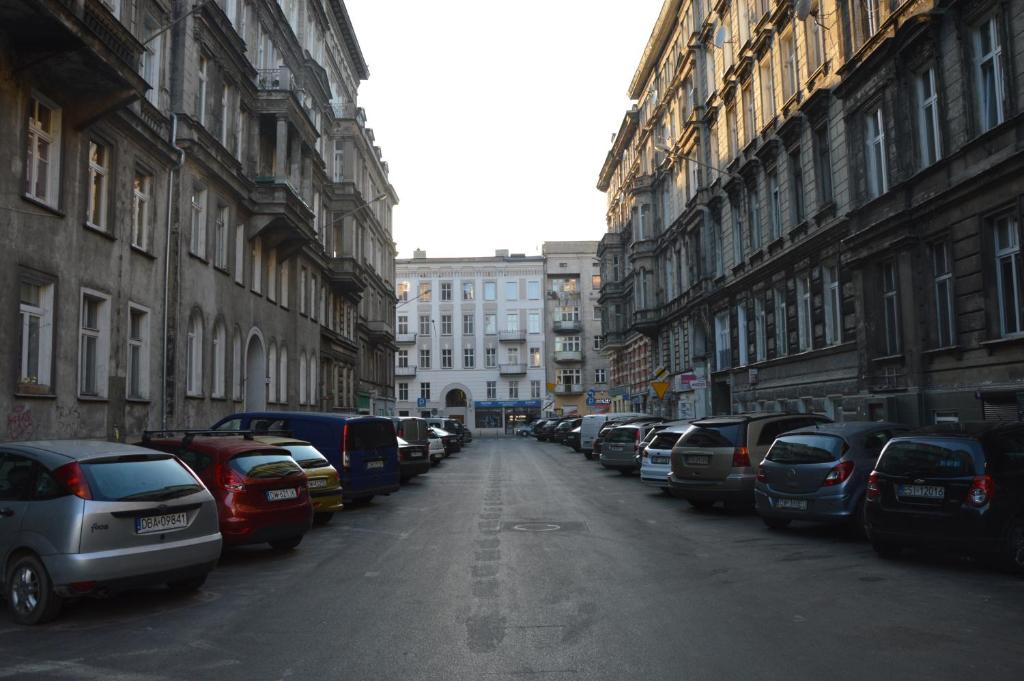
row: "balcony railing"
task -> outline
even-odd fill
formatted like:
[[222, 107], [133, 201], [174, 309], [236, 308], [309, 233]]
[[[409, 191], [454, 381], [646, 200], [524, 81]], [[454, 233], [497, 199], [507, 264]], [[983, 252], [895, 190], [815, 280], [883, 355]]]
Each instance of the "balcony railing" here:
[[570, 351], [566, 350], [560, 351], [554, 351], [554, 361], [560, 363], [575, 363], [582, 362], [584, 358], [582, 351]]
[[507, 330], [499, 332], [499, 341], [504, 342], [522, 342], [526, 340], [526, 330]]
[[527, 373], [527, 365], [524, 363], [515, 363], [513, 364], [503, 364], [499, 365], [499, 374], [505, 376], [522, 375]]
[[278, 68], [260, 69], [257, 70], [257, 87], [261, 90], [284, 91], [289, 91], [293, 89], [293, 81], [291, 71], [286, 67], [276, 67]]
[[399, 344], [415, 344], [417, 337], [417, 333], [398, 333], [395, 337], [396, 342]]
[[577, 332], [582, 330], [582, 320], [555, 320], [553, 326], [555, 332]]
[[568, 384], [560, 383], [555, 385], [555, 395], [575, 395], [584, 393], [582, 384]]
[[407, 366], [405, 367], [396, 367], [394, 374], [397, 377], [415, 377], [417, 374], [417, 366]]

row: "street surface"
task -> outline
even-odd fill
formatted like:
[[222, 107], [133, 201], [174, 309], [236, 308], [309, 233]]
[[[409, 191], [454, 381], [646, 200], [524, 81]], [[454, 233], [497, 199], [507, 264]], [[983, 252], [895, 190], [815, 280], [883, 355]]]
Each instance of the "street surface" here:
[[756, 516], [702, 513], [556, 445], [515, 438], [479, 440], [396, 494], [344, 512], [326, 527], [315, 528], [295, 552], [279, 556], [260, 546], [228, 553], [199, 595], [175, 596], [159, 588], [70, 606], [53, 625], [20, 628], [0, 609], [0, 679], [92, 679], [108, 681], [303, 679], [387, 680], [452, 679], [632, 680], [835, 679], [1024, 679], [1024, 581], [961, 559], [916, 555], [889, 562], [876, 558], [869, 545], [835, 529], [805, 526], [781, 532], [767, 530]]

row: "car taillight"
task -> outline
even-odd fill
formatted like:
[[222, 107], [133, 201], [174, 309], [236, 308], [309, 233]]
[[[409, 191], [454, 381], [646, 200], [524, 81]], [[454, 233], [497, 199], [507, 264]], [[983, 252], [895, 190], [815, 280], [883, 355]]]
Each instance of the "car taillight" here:
[[341, 448], [342, 464], [343, 469], [348, 470], [350, 467], [350, 461], [348, 452], [349, 440], [349, 425], [346, 423], [343, 428]]
[[751, 466], [748, 449], [745, 447], [736, 447], [733, 452], [732, 467], [747, 467]]
[[231, 468], [230, 464], [224, 463], [218, 465], [218, 479], [222, 488], [229, 491], [236, 492], [240, 492], [245, 490], [244, 477], [235, 470]]
[[850, 476], [854, 468], [854, 463], [851, 461], [843, 461], [830, 470], [821, 486], [832, 486], [840, 484], [846, 481]]
[[766, 470], [763, 464], [758, 466], [756, 477], [757, 482], [768, 482]]
[[876, 471], [873, 471], [869, 474], [866, 492], [866, 499], [878, 499], [881, 495], [881, 487], [879, 481], [878, 475]]
[[79, 463], [73, 462], [60, 467], [53, 471], [53, 476], [70, 493], [80, 498], [87, 500], [91, 500], [92, 496], [90, 488]]
[[994, 494], [994, 482], [991, 476], [987, 475], [976, 476], [973, 480], [967, 494], [967, 503], [974, 507], [981, 507], [990, 502]]

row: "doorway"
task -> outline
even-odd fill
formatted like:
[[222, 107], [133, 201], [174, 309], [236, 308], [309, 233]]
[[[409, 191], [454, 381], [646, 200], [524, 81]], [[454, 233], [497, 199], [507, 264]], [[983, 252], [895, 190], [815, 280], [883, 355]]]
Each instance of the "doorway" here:
[[262, 411], [266, 409], [267, 373], [266, 355], [262, 340], [257, 334], [251, 334], [246, 350], [245, 397], [245, 411]]

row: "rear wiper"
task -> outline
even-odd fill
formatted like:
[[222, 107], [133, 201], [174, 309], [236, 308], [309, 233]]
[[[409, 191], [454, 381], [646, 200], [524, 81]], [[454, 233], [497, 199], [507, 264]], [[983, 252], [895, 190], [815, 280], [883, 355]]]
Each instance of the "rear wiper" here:
[[199, 490], [199, 486], [192, 484], [183, 484], [166, 488], [160, 491], [152, 491], [142, 492], [120, 498], [118, 501], [160, 501], [187, 495]]

